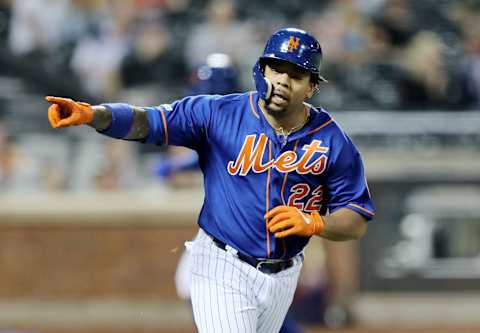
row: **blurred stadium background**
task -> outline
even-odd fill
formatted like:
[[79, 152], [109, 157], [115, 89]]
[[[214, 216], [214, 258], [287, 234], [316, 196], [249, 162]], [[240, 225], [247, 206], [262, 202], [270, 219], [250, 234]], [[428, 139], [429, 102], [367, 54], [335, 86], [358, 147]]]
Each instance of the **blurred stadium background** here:
[[43, 95], [58, 95], [91, 102], [122, 101], [143, 106], [168, 102], [188, 94], [193, 72], [211, 52], [223, 52], [232, 56], [244, 89], [253, 89], [250, 70], [270, 33], [283, 26], [297, 26], [312, 32], [321, 42], [325, 56], [323, 74], [329, 80], [311, 102], [327, 109], [343, 126], [362, 151], [378, 214], [363, 241], [342, 244], [314, 241], [308, 249], [304, 271], [291, 312], [308, 332], [480, 332], [480, 24], [480, 0], [329, 0], [320, 1], [190, 0], [0, 0], [0, 333], [61, 333], [194, 332], [189, 306], [175, 295], [174, 273], [185, 240], [192, 238], [202, 198], [201, 178], [194, 171], [164, 182], [154, 177], [153, 164], [164, 152], [159, 148], [101, 138], [88, 127], [54, 131], [48, 125]]

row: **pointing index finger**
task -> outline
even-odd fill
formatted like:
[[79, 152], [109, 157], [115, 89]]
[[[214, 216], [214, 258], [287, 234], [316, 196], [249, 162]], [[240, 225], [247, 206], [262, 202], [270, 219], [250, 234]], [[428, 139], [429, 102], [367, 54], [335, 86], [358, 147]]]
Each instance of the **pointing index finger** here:
[[70, 104], [73, 102], [70, 98], [66, 98], [51, 96], [46, 96], [45, 98], [48, 102], [53, 103], [54, 103], [62, 105]]

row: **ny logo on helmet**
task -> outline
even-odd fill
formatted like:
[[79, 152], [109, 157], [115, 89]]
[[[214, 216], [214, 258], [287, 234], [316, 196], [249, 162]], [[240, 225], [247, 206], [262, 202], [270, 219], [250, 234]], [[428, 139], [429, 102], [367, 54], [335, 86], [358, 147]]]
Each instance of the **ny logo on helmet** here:
[[299, 41], [300, 41], [299, 37], [290, 36], [289, 41], [288, 48], [288, 52], [293, 52], [293, 50], [297, 49], [299, 45]]

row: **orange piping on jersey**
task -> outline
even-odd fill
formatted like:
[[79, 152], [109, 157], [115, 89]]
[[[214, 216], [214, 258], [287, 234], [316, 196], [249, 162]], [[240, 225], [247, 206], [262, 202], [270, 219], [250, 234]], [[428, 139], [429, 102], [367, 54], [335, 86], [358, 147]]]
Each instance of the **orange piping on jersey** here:
[[331, 119], [329, 120], [320, 126], [308, 132], [307, 135], [311, 134], [318, 131], [332, 122], [333, 122], [333, 119]]
[[165, 137], [165, 145], [168, 145], [168, 131], [167, 124], [164, 112], [165, 111], [161, 110], [161, 114], [164, 127]]
[[358, 205], [354, 204], [348, 204], [348, 205], [356, 208], [361, 210], [370, 215], [373, 216], [375, 215], [375, 213], [368, 210]]
[[[284, 177], [281, 190], [281, 196], [283, 204], [286, 205], [285, 201], [284, 196], [285, 187], [287, 179], [289, 172], [287, 171], [284, 176]], [[282, 238], [283, 250], [284, 250], [283, 253], [282, 257], [286, 257], [285, 256], [287, 252], [287, 248], [286, 245], [285, 238]], [[296, 140], [293, 150], [295, 152], [297, 149], [300, 140]]]
[[[266, 213], [270, 212], [269, 211], [269, 195], [270, 179], [271, 169], [269, 168], [267, 172], [266, 194]], [[270, 257], [270, 246], [269, 231], [267, 225], [268, 221], [266, 218], [265, 222], [266, 226], [267, 250], [267, 257]], [[272, 158], [272, 144], [270, 140], [269, 141], [269, 160], [273, 159]]]
[[252, 112], [257, 119], [261, 119], [260, 118], [258, 114], [255, 110], [255, 108], [253, 102], [253, 92], [250, 92], [249, 98], [251, 109]]

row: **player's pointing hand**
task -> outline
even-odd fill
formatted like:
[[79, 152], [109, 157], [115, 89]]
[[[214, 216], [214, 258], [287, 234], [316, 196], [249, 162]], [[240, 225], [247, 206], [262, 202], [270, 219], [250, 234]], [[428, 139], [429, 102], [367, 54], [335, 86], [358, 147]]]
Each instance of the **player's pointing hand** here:
[[65, 98], [48, 96], [44, 98], [52, 104], [48, 110], [48, 118], [50, 123], [53, 128], [60, 128], [75, 125], [90, 124], [93, 120], [93, 110], [89, 103], [76, 102], [69, 98]]
[[281, 238], [293, 235], [308, 237], [315, 235], [321, 235], [321, 234], [325, 227], [324, 219], [320, 216], [318, 212], [314, 212], [311, 214], [304, 213], [295, 207], [282, 205], [276, 207], [265, 214], [265, 219], [270, 220], [267, 224], [267, 227], [270, 232], [274, 233], [276, 238]]

